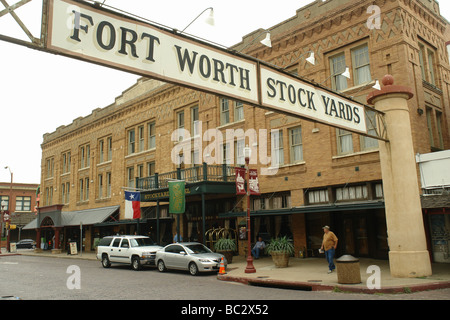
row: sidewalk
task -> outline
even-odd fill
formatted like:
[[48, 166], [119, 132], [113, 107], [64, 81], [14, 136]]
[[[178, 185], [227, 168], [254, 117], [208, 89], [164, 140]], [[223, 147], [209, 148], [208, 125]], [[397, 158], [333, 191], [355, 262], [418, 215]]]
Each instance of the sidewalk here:
[[[389, 262], [386, 260], [381, 260], [361, 258], [360, 263], [361, 284], [339, 284], [336, 271], [328, 275], [328, 265], [324, 258], [310, 258], [304, 259], [294, 258], [290, 258], [288, 268], [276, 268], [271, 257], [264, 257], [252, 262], [257, 272], [252, 274], [246, 274], [245, 270], [247, 263], [246, 258], [235, 256], [231, 265], [229, 264], [225, 274], [219, 274], [217, 279], [225, 281], [233, 281], [251, 285], [265, 286], [296, 289], [310, 291], [329, 291], [334, 290], [346, 292], [369, 293], [408, 293], [428, 290], [432, 290], [450, 288], [450, 264], [432, 264], [433, 275], [425, 278], [394, 278], [390, 275]], [[367, 280], [374, 272], [367, 273], [367, 268], [372, 265], [379, 266], [381, 271], [381, 289], [368, 289], [367, 284]]]
[[[330, 291], [335, 290], [344, 292], [367, 293], [405, 293], [450, 288], [450, 264], [441, 263], [432, 265], [433, 275], [428, 277], [420, 278], [394, 278], [390, 275], [389, 264], [388, 260], [380, 260], [364, 258], [360, 259], [361, 284], [339, 284], [336, 271], [330, 274], [327, 273], [328, 267], [324, 258], [310, 258], [304, 259], [290, 258], [288, 268], [276, 268], [271, 257], [264, 257], [253, 261], [256, 273], [246, 275], [245, 270], [247, 264], [245, 256], [234, 256], [232, 264], [227, 266], [226, 274], [217, 274], [218, 280], [238, 282], [250, 285], [254, 285], [295, 289], [310, 291]], [[95, 253], [89, 252], [76, 255], [69, 255], [65, 252], [58, 254], [53, 254], [48, 251], [37, 253], [32, 250], [18, 250], [18, 253], [0, 254], [0, 258], [7, 255], [17, 255], [40, 256], [54, 258], [97, 260]], [[373, 274], [365, 272], [370, 265], [380, 266], [381, 274], [381, 289], [367, 289], [367, 280]]]

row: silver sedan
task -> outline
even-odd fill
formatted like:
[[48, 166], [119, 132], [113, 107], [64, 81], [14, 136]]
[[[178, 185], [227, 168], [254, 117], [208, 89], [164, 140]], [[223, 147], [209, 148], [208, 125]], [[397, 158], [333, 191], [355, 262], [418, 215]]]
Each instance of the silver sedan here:
[[200, 272], [208, 272], [219, 271], [221, 260], [224, 257], [224, 267], [227, 263], [225, 257], [221, 254], [215, 253], [201, 243], [191, 242], [185, 242], [183, 243], [176, 243], [168, 245], [156, 253], [156, 264], [159, 271], [163, 272], [169, 269], [187, 270], [192, 275], [196, 275]]

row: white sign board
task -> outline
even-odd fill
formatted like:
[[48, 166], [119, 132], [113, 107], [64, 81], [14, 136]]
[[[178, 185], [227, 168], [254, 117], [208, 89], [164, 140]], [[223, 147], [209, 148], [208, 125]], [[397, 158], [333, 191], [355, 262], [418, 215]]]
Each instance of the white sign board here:
[[131, 19], [103, 9], [68, 0], [49, 0], [47, 48], [50, 52], [58, 53], [172, 83], [241, 101], [278, 112], [282, 112], [338, 127], [359, 133], [367, 134], [364, 106], [344, 97], [329, 92], [297, 78], [280, 72], [275, 68], [263, 65], [255, 59], [242, 56], [209, 44], [204, 43], [152, 25]]
[[342, 98], [337, 95], [313, 86], [282, 73], [271, 70], [265, 67], [261, 67], [262, 105], [265, 107], [275, 108], [281, 111], [320, 122], [365, 133], [366, 127], [364, 107]]
[[258, 103], [257, 67], [256, 63], [244, 59], [212, 47], [201, 44], [150, 25], [128, 19], [75, 2], [63, 0], [51, 0], [49, 8], [49, 24], [47, 48], [59, 52], [143, 75], [178, 84], [184, 84], [197, 89], [214, 92], [252, 103]]

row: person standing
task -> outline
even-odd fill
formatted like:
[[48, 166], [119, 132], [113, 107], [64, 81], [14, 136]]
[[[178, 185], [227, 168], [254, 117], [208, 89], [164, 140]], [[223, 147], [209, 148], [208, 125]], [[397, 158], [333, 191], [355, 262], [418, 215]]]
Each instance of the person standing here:
[[324, 233], [322, 245], [320, 249], [325, 251], [325, 256], [327, 260], [329, 268], [328, 274], [329, 273], [331, 273], [335, 268], [334, 261], [335, 251], [337, 247], [338, 241], [338, 239], [335, 234], [331, 231], [329, 226], [325, 226], [323, 227]]

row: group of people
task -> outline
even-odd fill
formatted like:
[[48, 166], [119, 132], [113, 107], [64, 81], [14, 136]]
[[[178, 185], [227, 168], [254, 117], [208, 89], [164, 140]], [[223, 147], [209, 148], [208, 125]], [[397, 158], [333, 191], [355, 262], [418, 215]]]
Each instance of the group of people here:
[[[338, 243], [338, 239], [335, 234], [331, 231], [329, 226], [325, 226], [321, 229], [323, 229], [324, 233], [322, 244], [320, 250], [321, 253], [325, 253], [325, 257], [327, 261], [328, 265], [328, 273], [332, 273], [335, 269], [334, 260], [335, 252]], [[261, 253], [266, 247], [265, 243], [261, 237], [259, 237], [251, 252], [255, 259], [259, 259]]]

